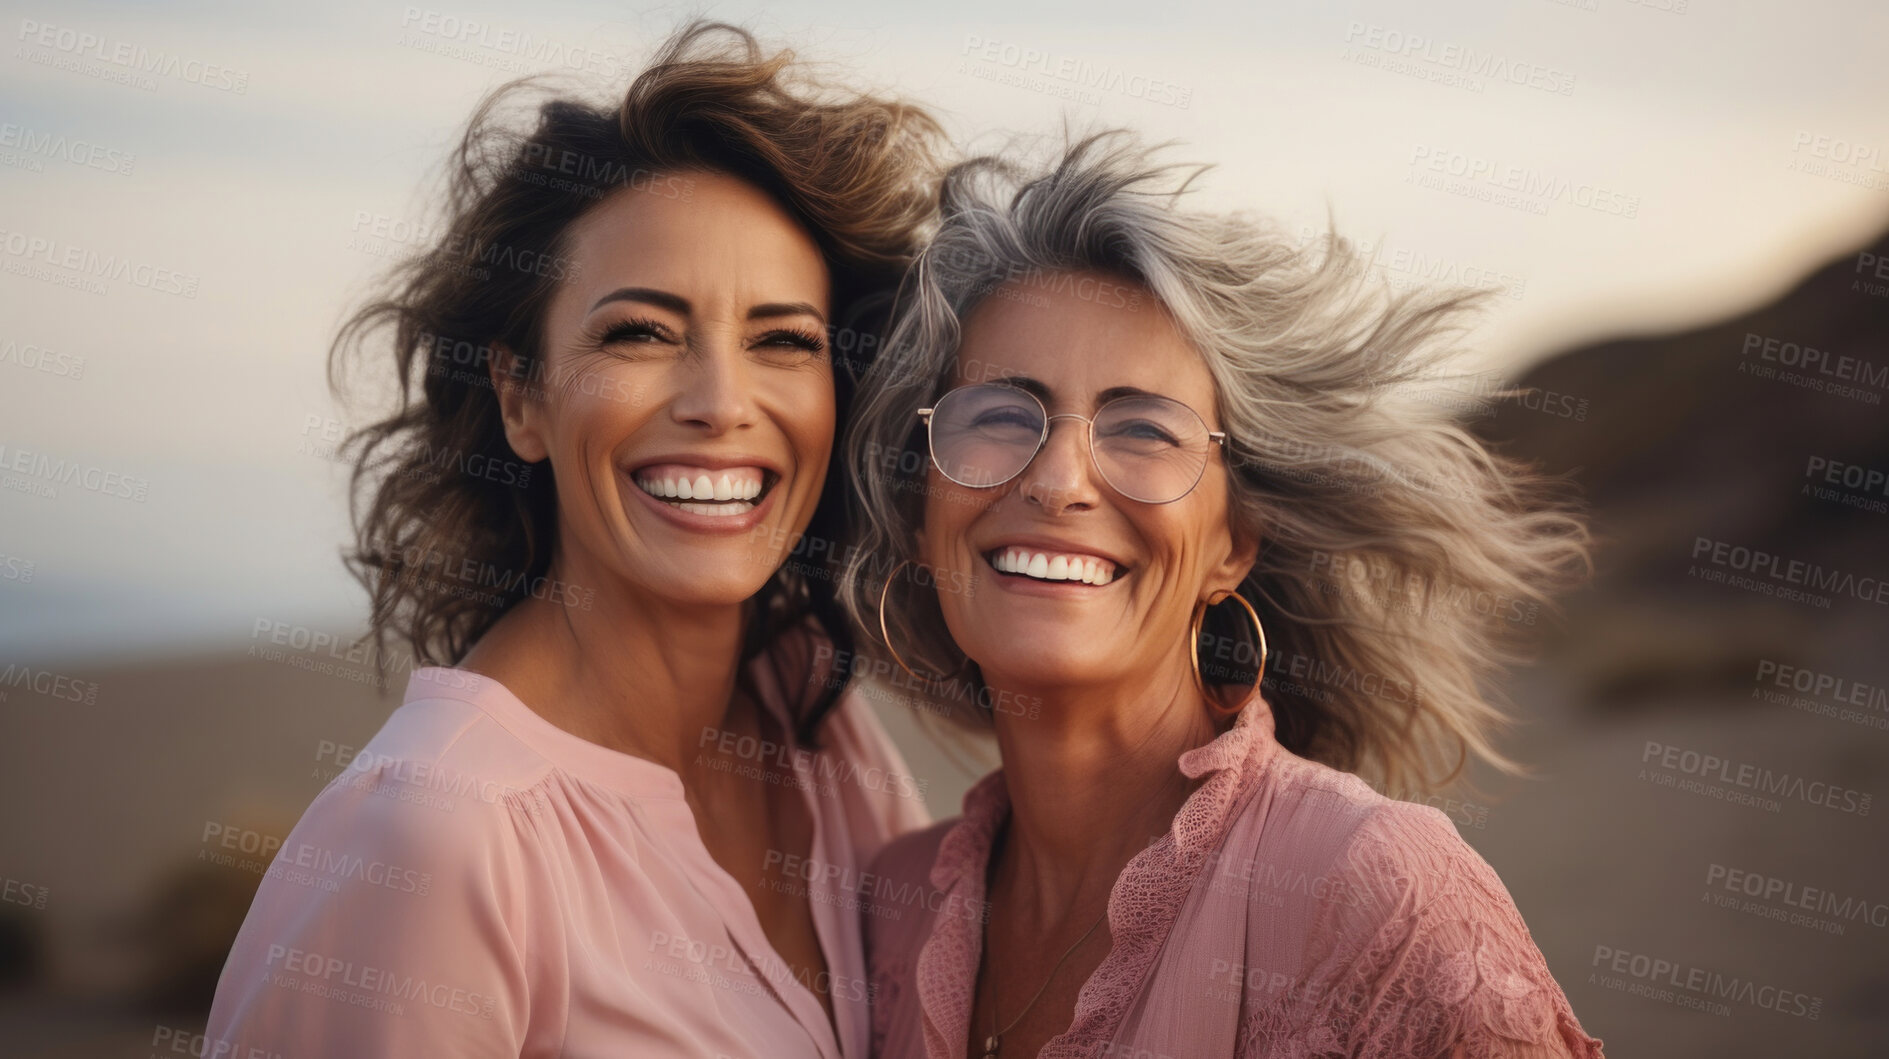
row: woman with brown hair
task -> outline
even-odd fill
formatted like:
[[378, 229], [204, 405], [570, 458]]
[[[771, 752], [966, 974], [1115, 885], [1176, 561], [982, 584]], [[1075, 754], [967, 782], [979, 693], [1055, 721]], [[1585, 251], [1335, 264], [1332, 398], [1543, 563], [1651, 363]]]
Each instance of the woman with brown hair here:
[[375, 636], [404, 640], [418, 662], [402, 707], [309, 808], [269, 869], [221, 978], [207, 1033], [225, 1055], [864, 1055], [868, 1010], [859, 924], [843, 884], [890, 836], [925, 821], [917, 790], [869, 710], [827, 675], [849, 641], [824, 567], [785, 560], [795, 541], [836, 538], [828, 459], [851, 389], [836, 350], [866, 346], [845, 322], [891, 290], [921, 241], [938, 128], [911, 105], [836, 90], [731, 26], [693, 24], [673, 37], [614, 107], [555, 97], [522, 124], [504, 116], [526, 87], [513, 84], [480, 107], [455, 155], [442, 238], [342, 330], [334, 360], [368, 343], [392, 350], [401, 388], [398, 410], [356, 435], [357, 571], [372, 592]]

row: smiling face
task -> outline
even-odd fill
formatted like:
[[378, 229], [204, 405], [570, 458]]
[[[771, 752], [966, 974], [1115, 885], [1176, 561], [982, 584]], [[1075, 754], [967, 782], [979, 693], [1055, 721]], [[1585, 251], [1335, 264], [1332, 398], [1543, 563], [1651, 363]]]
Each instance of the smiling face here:
[[828, 271], [816, 243], [771, 197], [743, 181], [720, 174], [690, 174], [691, 195], [677, 199], [626, 188], [589, 211], [568, 231], [564, 249], [574, 277], [553, 295], [543, 321], [544, 363], [526, 376], [526, 386], [501, 385], [507, 438], [522, 460], [549, 459], [557, 491], [559, 574], [577, 585], [616, 580], [679, 603], [732, 604], [754, 595], [778, 565], [815, 510], [832, 446], [835, 415], [834, 381], [827, 351]]
[[[919, 554], [941, 585], [972, 584], [972, 592], [939, 592], [942, 613], [959, 648], [980, 665], [987, 684], [1008, 690], [1107, 685], [1173, 668], [1175, 680], [1190, 681], [1187, 634], [1195, 603], [1232, 591], [1250, 568], [1256, 549], [1236, 543], [1229, 527], [1228, 486], [1218, 445], [1209, 450], [1205, 472], [1191, 492], [1171, 503], [1149, 504], [1128, 499], [1108, 485], [1090, 456], [1085, 423], [1055, 418], [1043, 448], [1016, 478], [993, 488], [971, 488], [952, 482], [930, 465]], [[1051, 415], [1093, 416], [1107, 398], [1130, 390], [1162, 395], [1187, 405], [1217, 431], [1215, 387], [1204, 363], [1145, 287], [1126, 309], [1079, 295], [1120, 281], [1084, 274], [1074, 283], [1014, 285], [983, 300], [966, 320], [950, 386], [1002, 381], [1036, 392]]]

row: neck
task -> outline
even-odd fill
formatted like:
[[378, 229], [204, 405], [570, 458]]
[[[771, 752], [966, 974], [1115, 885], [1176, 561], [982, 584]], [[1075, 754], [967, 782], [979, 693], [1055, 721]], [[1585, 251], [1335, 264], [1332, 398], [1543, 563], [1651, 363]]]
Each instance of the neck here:
[[[548, 600], [529, 595], [499, 620], [461, 664], [500, 681], [552, 723], [588, 740], [672, 768], [687, 782], [699, 747], [722, 730], [755, 720], [734, 714], [734, 685], [745, 615], [743, 604], [686, 605], [666, 600], [623, 583], [596, 566], [559, 559], [545, 578], [574, 588]], [[568, 602], [572, 598], [590, 601], [588, 607]]]
[[[993, 878], [993, 900], [1000, 887], [1049, 922], [1103, 907], [1115, 880], [1126, 863], [1169, 828], [1176, 813], [1197, 785], [1178, 770], [1179, 755], [1212, 739], [1216, 735], [1208, 708], [1189, 676], [1185, 657], [1179, 663], [1153, 667], [1145, 679], [1114, 681], [1104, 686], [1033, 688], [1023, 700], [1042, 704], [1035, 719], [999, 714], [996, 729], [1011, 806], [1010, 822]], [[985, 675], [992, 687], [1016, 687], [997, 680]]]

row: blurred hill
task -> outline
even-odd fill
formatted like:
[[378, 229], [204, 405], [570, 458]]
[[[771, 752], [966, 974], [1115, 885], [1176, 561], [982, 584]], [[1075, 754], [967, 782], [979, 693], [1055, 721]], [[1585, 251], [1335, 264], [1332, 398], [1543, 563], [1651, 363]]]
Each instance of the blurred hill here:
[[[1509, 748], [1536, 771], [1532, 780], [1477, 775], [1493, 801], [1487, 828], [1463, 834], [1500, 871], [1587, 1030], [1606, 1040], [1609, 1055], [1889, 1055], [1889, 916], [1847, 920], [1838, 932], [1787, 918], [1795, 909], [1744, 897], [1723, 906], [1725, 874], [1734, 870], [1889, 910], [1889, 893], [1889, 692], [1889, 606], [1835, 592], [1824, 607], [1763, 592], [1785, 584], [1755, 572], [1744, 586], [1714, 579], [1713, 547], [1742, 547], [1864, 579], [1889, 575], [1889, 344], [1889, 272], [1887, 236], [1825, 265], [1774, 302], [1704, 329], [1600, 343], [1550, 358], [1516, 382], [1531, 394], [1499, 403], [1478, 429], [1494, 446], [1578, 482], [1600, 539], [1594, 583], [1568, 601], [1565, 625], [1549, 634], [1540, 663], [1517, 674], [1511, 689], [1523, 721]], [[1635, 952], [1820, 998], [1816, 1021], [1742, 1004], [1716, 1014], [1625, 991], [1600, 957], [1602, 949]], [[1659, 784], [1661, 753], [1666, 747], [1859, 792], [1875, 801], [1869, 813], [1841, 812], [1795, 800], [1767, 809]], [[1810, 674], [1809, 694], [1785, 680], [1795, 669]]]
[[[1889, 313], [1889, 238], [1889, 234], [1830, 262], [1773, 303], [1701, 330], [1608, 342], [1568, 352], [1542, 363], [1516, 384], [1541, 391], [1529, 400], [1503, 402], [1481, 428], [1487, 441], [1578, 481], [1604, 542], [1595, 589], [1571, 601], [1569, 634], [1555, 642], [1579, 656], [1564, 661], [1590, 687], [1589, 704], [1599, 709], [1636, 709], [1675, 687], [1721, 682], [1749, 691], [1756, 657], [1865, 681], [1886, 674], [1884, 607], [1848, 598], [1823, 611], [1705, 582], [1692, 574], [1694, 545], [1703, 537], [1873, 579], [1889, 572]], [[1845, 475], [1871, 487], [1845, 487]]]

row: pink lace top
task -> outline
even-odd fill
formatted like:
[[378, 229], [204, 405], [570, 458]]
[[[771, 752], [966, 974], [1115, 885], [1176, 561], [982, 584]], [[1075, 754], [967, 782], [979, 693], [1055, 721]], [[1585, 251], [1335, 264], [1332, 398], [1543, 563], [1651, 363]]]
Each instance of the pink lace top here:
[[[1108, 916], [1113, 947], [1080, 991], [1070, 1027], [1043, 1047], [1040, 1056], [1182, 1059], [1338, 1056], [1599, 1057], [1601, 1042], [1584, 1033], [1500, 879], [1437, 809], [1383, 798], [1354, 776], [1299, 758], [1275, 742], [1271, 709], [1255, 694], [1232, 729], [1178, 759], [1188, 778], [1208, 777], [1178, 812], [1169, 831], [1130, 861], [1112, 887]], [[990, 848], [1009, 806], [1001, 769], [967, 792], [961, 818], [897, 840], [880, 853], [865, 919], [873, 993], [873, 1056], [957, 1059], [967, 1054]]]

